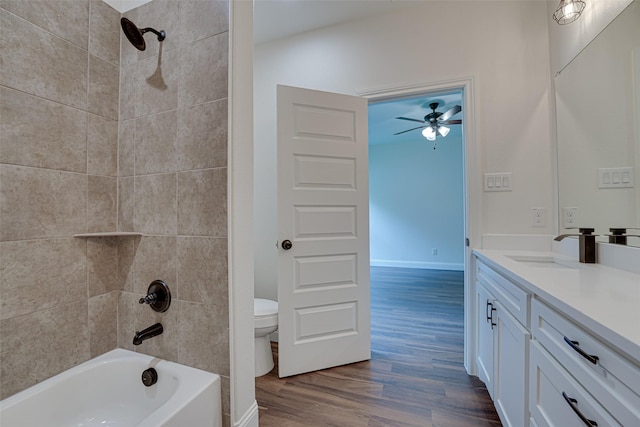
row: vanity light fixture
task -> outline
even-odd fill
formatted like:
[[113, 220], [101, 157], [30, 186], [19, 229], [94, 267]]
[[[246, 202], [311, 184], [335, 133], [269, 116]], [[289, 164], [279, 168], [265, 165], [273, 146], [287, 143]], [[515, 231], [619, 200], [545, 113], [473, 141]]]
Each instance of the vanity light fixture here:
[[570, 23], [578, 19], [580, 16], [586, 5], [586, 3], [582, 0], [561, 0], [559, 5], [553, 15], [553, 18], [558, 24], [562, 25]]

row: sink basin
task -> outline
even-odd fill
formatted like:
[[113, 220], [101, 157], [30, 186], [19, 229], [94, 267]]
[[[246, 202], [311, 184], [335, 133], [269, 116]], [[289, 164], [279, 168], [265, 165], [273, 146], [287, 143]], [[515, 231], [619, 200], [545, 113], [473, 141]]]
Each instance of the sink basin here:
[[529, 267], [544, 268], [550, 268], [571, 269], [576, 267], [562, 263], [558, 261], [554, 256], [548, 255], [507, 255], [507, 257], [513, 260]]

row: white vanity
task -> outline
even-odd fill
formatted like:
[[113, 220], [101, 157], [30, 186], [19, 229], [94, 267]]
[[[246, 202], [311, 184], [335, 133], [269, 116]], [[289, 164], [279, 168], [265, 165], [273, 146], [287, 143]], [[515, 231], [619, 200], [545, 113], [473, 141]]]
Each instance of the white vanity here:
[[569, 257], [550, 252], [523, 252], [488, 250], [475, 250], [473, 260], [476, 308], [476, 359], [478, 376], [486, 385], [504, 426], [527, 426], [544, 427], [623, 426], [640, 427], [640, 275], [598, 264], [582, 264]]

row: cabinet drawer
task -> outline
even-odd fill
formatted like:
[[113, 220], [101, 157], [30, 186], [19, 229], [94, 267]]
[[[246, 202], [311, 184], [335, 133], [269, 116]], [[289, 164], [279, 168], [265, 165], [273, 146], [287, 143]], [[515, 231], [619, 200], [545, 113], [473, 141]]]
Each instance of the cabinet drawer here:
[[[640, 368], [629, 361], [591, 335], [539, 300], [535, 299], [531, 303], [532, 321], [531, 333], [561, 365], [604, 407], [623, 426], [640, 426]], [[581, 356], [580, 351], [586, 353]], [[573, 342], [573, 347], [568, 341]]]
[[529, 315], [530, 294], [480, 261], [476, 259], [476, 280], [483, 284], [506, 309], [525, 327], [529, 326]]
[[[599, 403], [592, 398], [586, 390], [582, 387], [534, 340], [530, 346], [530, 382], [529, 404], [531, 424], [540, 427], [585, 427], [589, 420], [596, 422], [598, 427], [606, 427], [621, 426]], [[585, 421], [581, 419], [579, 413], [584, 417]]]

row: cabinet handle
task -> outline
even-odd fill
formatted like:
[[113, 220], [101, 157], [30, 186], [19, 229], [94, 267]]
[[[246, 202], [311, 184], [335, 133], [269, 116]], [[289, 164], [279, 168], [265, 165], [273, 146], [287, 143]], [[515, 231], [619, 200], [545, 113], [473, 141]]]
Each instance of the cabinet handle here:
[[590, 420], [583, 415], [577, 406], [577, 400], [573, 398], [570, 398], [563, 390], [562, 395], [571, 408], [574, 412], [583, 422], [586, 426], [591, 427], [597, 427], [598, 425], [596, 421]]
[[568, 338], [564, 335], [564, 340], [569, 346], [583, 357], [593, 364], [597, 364], [598, 360], [599, 360], [598, 356], [592, 355], [587, 354], [586, 352], [579, 347], [579, 342], [577, 341], [573, 341]]
[[493, 308], [493, 303], [487, 300], [487, 304], [486, 311], [487, 322], [491, 324], [491, 329], [493, 329], [496, 324], [493, 320], [493, 312], [497, 310], [494, 306]]

